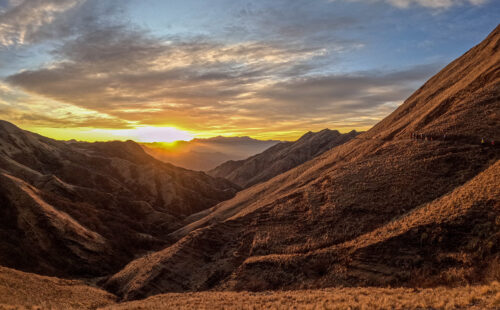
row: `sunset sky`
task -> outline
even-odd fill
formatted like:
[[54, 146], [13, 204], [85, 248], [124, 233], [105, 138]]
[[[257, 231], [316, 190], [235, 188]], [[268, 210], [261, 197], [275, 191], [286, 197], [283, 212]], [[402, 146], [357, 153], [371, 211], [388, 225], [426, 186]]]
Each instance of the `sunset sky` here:
[[306, 132], [328, 128], [342, 131], [367, 129], [392, 111], [427, 79], [448, 63], [482, 40], [500, 21], [500, 0], [261, 0], [249, 1], [225, 0], [0, 0], [0, 117], [21, 127], [56, 139], [101, 140], [130, 139], [147, 142], [208, 137], [217, 135], [292, 140]]

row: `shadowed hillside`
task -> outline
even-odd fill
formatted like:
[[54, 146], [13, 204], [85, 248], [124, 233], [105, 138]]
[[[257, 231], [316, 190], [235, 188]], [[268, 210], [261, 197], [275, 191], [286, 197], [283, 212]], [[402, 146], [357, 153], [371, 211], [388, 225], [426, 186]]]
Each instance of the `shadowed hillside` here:
[[160, 162], [145, 153], [139, 145], [131, 141], [125, 142], [85, 143], [56, 141], [22, 130], [7, 122], [0, 120], [0, 264], [18, 269], [54, 275], [102, 275], [114, 271], [141, 253], [164, 247], [169, 241], [167, 234], [180, 227], [181, 220], [186, 216], [205, 209], [233, 196], [238, 188], [226, 180], [213, 178], [203, 173], [190, 171]]
[[248, 187], [261, 182], [266, 181], [299, 165], [329, 150], [350, 140], [359, 134], [355, 130], [345, 134], [342, 134], [335, 130], [325, 129], [316, 133], [308, 132], [295, 142], [282, 142], [273, 146], [261, 153], [248, 158], [244, 160], [234, 161], [229, 161], [208, 172], [211, 175], [215, 177], [223, 177], [244, 188]]
[[[232, 199], [191, 217], [193, 222], [171, 234], [180, 241], [165, 249], [132, 262], [107, 281], [107, 288], [127, 299], [134, 299], [161, 293], [212, 289], [259, 290], [289, 288], [308, 288], [332, 286], [384, 285], [431, 286], [442, 284], [459, 284], [498, 279], [500, 215], [499, 189], [500, 91], [500, 25], [484, 41], [450, 64], [419, 89], [395, 111], [369, 131], [279, 176], [240, 192]], [[480, 144], [482, 139], [498, 141], [495, 146]], [[415, 133], [426, 139], [413, 139]]]

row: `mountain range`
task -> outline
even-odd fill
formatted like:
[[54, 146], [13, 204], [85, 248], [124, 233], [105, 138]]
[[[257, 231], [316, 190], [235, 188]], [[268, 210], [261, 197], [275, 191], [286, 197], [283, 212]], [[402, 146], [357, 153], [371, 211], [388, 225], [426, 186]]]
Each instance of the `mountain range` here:
[[345, 143], [289, 171], [240, 192], [233, 198], [190, 217], [192, 222], [171, 234], [177, 241], [174, 245], [132, 261], [122, 270], [107, 280], [105, 287], [125, 300], [136, 299], [167, 292], [211, 290], [263, 290], [317, 288], [336, 286], [420, 286], [453, 285], [498, 279], [500, 232], [500, 171], [498, 146], [482, 144], [484, 140], [500, 141], [500, 25], [481, 43], [447, 66], [428, 81], [391, 114], [368, 131]]
[[230, 160], [207, 172], [212, 176], [225, 178], [238, 185], [245, 188], [261, 182], [266, 181], [299, 165], [323, 153], [356, 137], [359, 133], [354, 130], [346, 134], [342, 134], [336, 130], [325, 129], [317, 133], [308, 132], [296, 141], [292, 142], [281, 142], [267, 149], [263, 152], [255, 155], [243, 160], [236, 161]]
[[133, 141], [92, 143], [56, 141], [21, 129], [8, 122], [0, 121], [0, 128], [0, 265], [43, 274], [67, 276], [84, 275], [104, 275], [116, 270], [138, 255], [169, 245], [168, 233], [180, 227], [183, 218], [234, 196], [239, 188], [226, 180], [209, 176], [202, 172], [194, 172], [161, 162], [146, 154], [140, 146]]
[[280, 142], [276, 140], [259, 140], [248, 137], [225, 137], [220, 136], [216, 137], [203, 139], [194, 139], [190, 141], [176, 141], [172, 143], [141, 143], [141, 145], [148, 154], [162, 161], [181, 167], [192, 170], [203, 171], [208, 171], [225, 162], [231, 160], [240, 160], [259, 153], [272, 146]]

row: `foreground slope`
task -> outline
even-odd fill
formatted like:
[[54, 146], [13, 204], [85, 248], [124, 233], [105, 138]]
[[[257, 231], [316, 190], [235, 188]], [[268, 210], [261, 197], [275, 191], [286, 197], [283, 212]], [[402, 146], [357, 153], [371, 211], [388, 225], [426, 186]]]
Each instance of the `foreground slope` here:
[[[480, 281], [490, 270], [498, 270], [499, 182], [498, 146], [481, 145], [481, 139], [500, 141], [500, 27], [497, 27], [483, 42], [446, 67], [412, 95], [394, 112], [368, 132], [288, 172], [238, 193], [236, 197], [191, 217], [192, 223], [173, 233], [172, 237], [180, 239], [177, 243], [161, 251], [133, 261], [107, 281], [107, 287], [127, 300], [160, 293], [214, 288], [259, 290], [284, 288], [319, 287], [341, 285], [431, 285]], [[395, 236], [379, 240], [384, 259], [377, 258], [377, 245], [364, 245], [362, 236], [378, 230], [389, 229], [391, 223], [431, 203], [453, 209], [462, 203], [458, 196], [471, 195], [456, 222], [441, 222], [439, 217], [424, 213], [420, 223], [413, 218], [414, 227]], [[410, 139], [414, 133], [425, 135], [429, 140]], [[447, 194], [453, 203], [446, 205], [439, 199]], [[486, 191], [474, 191], [478, 182]], [[440, 246], [432, 251], [433, 242], [441, 242]], [[398, 259], [388, 260], [394, 254]]]
[[266, 181], [299, 165], [329, 150], [350, 140], [359, 134], [354, 130], [346, 134], [342, 134], [335, 130], [325, 129], [317, 133], [309, 132], [296, 141], [292, 142], [282, 142], [269, 148], [263, 152], [243, 160], [226, 162], [213, 169], [208, 172], [211, 176], [225, 178], [244, 188]]
[[237, 309], [252, 309], [256, 308], [269, 309], [312, 309], [316, 308], [335, 309], [359, 308], [364, 309], [454, 309], [458, 308], [479, 309], [497, 309], [500, 305], [500, 285], [497, 281], [487, 285], [452, 288], [439, 287], [434, 289], [374, 288], [340, 288], [316, 290], [302, 290], [253, 293], [245, 292], [222, 292], [174, 293], [156, 296], [140, 301], [117, 303], [115, 296], [81, 281], [61, 279], [37, 275], [0, 267], [0, 309], [52, 309], [56, 310], [77, 309]]
[[461, 285], [477, 282], [488, 282], [500, 279], [500, 179], [500, 159], [488, 169], [453, 191], [400, 217], [396, 217], [390, 222], [374, 230], [346, 242], [301, 253], [296, 252], [290, 255], [268, 255], [249, 258], [239, 267], [238, 271], [229, 277], [223, 287], [234, 289], [250, 288], [258, 290], [272, 288], [278, 285], [292, 288], [307, 287], [319, 287], [337, 285], [406, 285], [410, 286]]
[[40, 276], [35, 274], [22, 272], [4, 267], [0, 267], [0, 309], [59, 309], [63, 310], [70, 309], [94, 309], [116, 303], [116, 296], [97, 288], [92, 287], [82, 281], [74, 280], [65, 280], [52, 277]]
[[255, 293], [247, 292], [208, 292], [186, 293], [173, 293], [154, 296], [144, 300], [123, 303], [106, 307], [103, 309], [197, 309], [333, 309], [453, 309], [498, 309], [500, 305], [500, 284], [496, 282], [488, 285], [451, 288], [441, 287], [430, 289], [387, 288], [334, 288], [318, 290], [304, 290], [264, 292]]
[[213, 178], [203, 173], [186, 170], [158, 161], [148, 155], [134, 142], [85, 143], [56, 141], [22, 130], [7, 122], [0, 122], [0, 265], [51, 275], [103, 275], [115, 270], [141, 253], [163, 247], [169, 242], [167, 234], [179, 227], [181, 220], [187, 215], [207, 208], [234, 195], [236, 186], [225, 180]]

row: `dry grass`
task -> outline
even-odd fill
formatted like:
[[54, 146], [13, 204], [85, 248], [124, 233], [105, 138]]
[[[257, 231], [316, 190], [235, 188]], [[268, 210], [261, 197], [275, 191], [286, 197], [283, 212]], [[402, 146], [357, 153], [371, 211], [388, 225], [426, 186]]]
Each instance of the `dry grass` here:
[[75, 280], [64, 280], [52, 277], [48, 277], [22, 272], [7, 268], [0, 267], [0, 309], [88, 309], [94, 309], [115, 303], [115, 296], [104, 291], [87, 285], [84, 282]]
[[459, 287], [455, 288], [439, 287], [431, 289], [390, 288], [335, 288], [316, 290], [249, 292], [220, 292], [172, 293], [154, 296], [147, 299], [117, 304], [115, 296], [77, 280], [65, 280], [21, 272], [11, 269], [0, 267], [0, 309], [99, 309], [108, 310], [131, 309], [465, 309], [500, 309], [500, 283], [494, 282], [488, 285]]
[[456, 288], [448, 288], [442, 287], [431, 289], [379, 288], [345, 288], [314, 290], [267, 292], [256, 293], [246, 292], [212, 292], [190, 293], [176, 293], [153, 296], [145, 300], [124, 303], [110, 306], [104, 309], [112, 310], [117, 309], [465, 309], [498, 309], [500, 305], [500, 285], [497, 281], [484, 286], [472, 286]]

